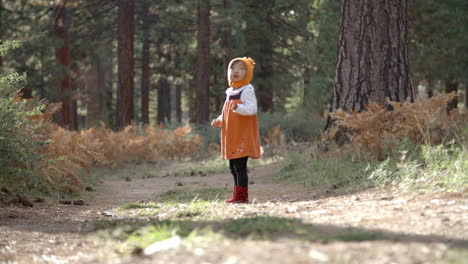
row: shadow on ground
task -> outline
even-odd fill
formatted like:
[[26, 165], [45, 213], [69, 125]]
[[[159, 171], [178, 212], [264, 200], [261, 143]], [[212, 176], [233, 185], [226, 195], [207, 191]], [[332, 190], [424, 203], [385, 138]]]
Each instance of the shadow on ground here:
[[[113, 239], [122, 240], [135, 235], [146, 235], [140, 231], [152, 227], [154, 231], [159, 229], [170, 230], [182, 237], [188, 237], [193, 231], [206, 230], [211, 230], [216, 233], [235, 239], [271, 240], [290, 239], [302, 241], [327, 243], [337, 241], [350, 242], [373, 241], [411, 242], [426, 243], [441, 243], [455, 247], [464, 248], [468, 248], [468, 240], [455, 239], [434, 235], [419, 235], [391, 232], [380, 230], [341, 227], [334, 225], [311, 224], [303, 223], [301, 219], [276, 217], [272, 216], [256, 216], [246, 218], [217, 221], [170, 220], [135, 221], [128, 219], [99, 221], [94, 223], [94, 229], [89, 231], [89, 233], [102, 232], [103, 231], [111, 236], [116, 233], [120, 235], [112, 237]], [[120, 229], [120, 233], [115, 231]]]

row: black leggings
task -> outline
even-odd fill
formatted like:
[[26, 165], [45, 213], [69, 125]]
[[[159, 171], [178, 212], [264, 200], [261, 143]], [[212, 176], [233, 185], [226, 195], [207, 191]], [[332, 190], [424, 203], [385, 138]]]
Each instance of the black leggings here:
[[248, 186], [248, 182], [247, 165], [248, 157], [241, 157], [243, 158], [234, 159], [230, 159], [229, 161], [229, 165], [231, 172], [234, 177], [234, 181], [235, 185], [243, 187], [247, 187]]

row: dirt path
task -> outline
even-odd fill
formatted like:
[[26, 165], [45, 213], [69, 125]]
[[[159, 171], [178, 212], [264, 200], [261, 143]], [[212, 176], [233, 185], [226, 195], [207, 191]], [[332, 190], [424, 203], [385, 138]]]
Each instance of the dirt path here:
[[101, 245], [89, 239], [89, 232], [93, 232], [95, 221], [112, 219], [112, 208], [139, 201], [157, 201], [159, 195], [165, 191], [179, 188], [196, 189], [203, 187], [230, 187], [231, 177], [226, 174], [210, 174], [206, 176], [166, 177], [112, 181], [105, 181], [96, 192], [83, 193], [84, 206], [64, 205], [52, 200], [35, 204], [34, 208], [18, 207], [0, 207], [0, 263], [203, 263], [383, 263], [468, 263], [468, 192], [425, 194], [403, 194], [381, 189], [374, 189], [348, 195], [335, 195], [326, 190], [307, 188], [301, 185], [273, 183], [271, 176], [277, 165], [270, 165], [255, 169], [250, 175], [255, 184], [250, 185], [251, 200], [255, 202], [249, 205], [226, 205], [226, 210], [234, 215], [248, 212], [302, 220], [306, 224], [325, 232], [353, 229], [357, 232], [378, 232], [385, 235], [380, 239], [349, 242], [343, 241], [331, 242], [327, 241], [311, 242], [294, 240], [286, 237], [276, 241], [227, 238], [221, 243], [207, 244], [192, 250], [169, 250], [150, 257], [117, 257], [114, 252], [105, 252]]

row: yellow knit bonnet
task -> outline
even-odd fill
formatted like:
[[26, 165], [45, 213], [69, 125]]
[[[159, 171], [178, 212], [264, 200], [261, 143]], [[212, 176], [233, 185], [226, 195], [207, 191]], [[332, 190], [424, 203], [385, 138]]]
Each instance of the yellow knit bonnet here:
[[[227, 73], [229, 85], [235, 89], [239, 88], [248, 84], [252, 81], [253, 77], [253, 73], [255, 62], [252, 58], [248, 57], [241, 57], [231, 60], [228, 66], [228, 75]], [[231, 68], [232, 64], [236, 61], [241, 61], [244, 65], [246, 68], [246, 74], [244, 79], [240, 81], [231, 81], [230, 74], [231, 76]]]

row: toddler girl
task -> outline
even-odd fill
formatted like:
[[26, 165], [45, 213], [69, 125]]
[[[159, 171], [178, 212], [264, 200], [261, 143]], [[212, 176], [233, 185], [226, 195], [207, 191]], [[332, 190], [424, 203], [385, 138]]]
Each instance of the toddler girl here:
[[227, 77], [230, 86], [226, 91], [226, 98], [221, 115], [211, 123], [212, 127], [221, 127], [221, 155], [223, 159], [228, 159], [230, 170], [234, 178], [234, 188], [232, 197], [226, 200], [227, 203], [248, 203], [248, 186], [247, 163], [249, 157], [256, 159], [261, 157], [258, 125], [257, 116], [257, 103], [254, 88], [250, 83], [253, 77], [253, 72], [255, 61], [250, 58], [245, 57], [233, 59], [229, 64]]

